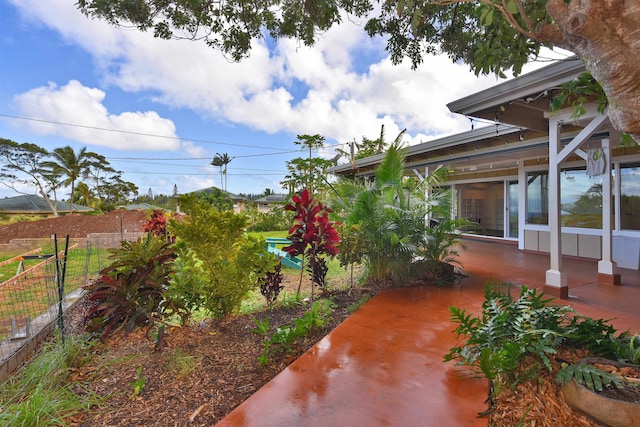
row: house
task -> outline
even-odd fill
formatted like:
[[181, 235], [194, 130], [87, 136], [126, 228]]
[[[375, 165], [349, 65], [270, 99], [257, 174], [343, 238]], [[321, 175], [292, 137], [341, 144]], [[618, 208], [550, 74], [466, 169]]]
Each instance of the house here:
[[285, 202], [288, 200], [289, 196], [281, 194], [271, 194], [255, 199], [254, 201], [256, 204], [258, 212], [263, 213], [267, 213], [271, 210], [279, 206], [283, 207]]
[[245, 212], [246, 208], [247, 199], [245, 197], [234, 194], [218, 188], [214, 186], [192, 192], [192, 194], [199, 194], [203, 193], [206, 194], [219, 193], [226, 196], [233, 201], [233, 209], [234, 213]]
[[[573, 80], [586, 70], [580, 60], [574, 58], [553, 64], [450, 103], [448, 107], [452, 112], [464, 115], [474, 126], [469, 131], [408, 147], [405, 173], [422, 177], [443, 164], [454, 170], [447, 183], [452, 195], [453, 215], [476, 222], [478, 226], [476, 233], [486, 238], [512, 242], [521, 250], [550, 253], [550, 267], [546, 274], [545, 292], [554, 296], [568, 298], [567, 276], [562, 270], [562, 254], [598, 260], [598, 277], [593, 279], [600, 283], [619, 284], [618, 267], [640, 269], [640, 192], [640, 150], [637, 145], [625, 146], [620, 144], [620, 136], [613, 128], [606, 115], [600, 114], [596, 104], [588, 105], [585, 114], [575, 120], [572, 108], [550, 112], [550, 101], [559, 92], [561, 84]], [[339, 175], [370, 176], [385, 154], [381, 154], [331, 168], [330, 172]]]
[[[45, 199], [34, 195], [20, 195], [13, 197], [7, 197], [0, 200], [0, 215], [12, 216], [23, 215], [37, 215], [44, 218], [53, 216], [53, 212], [47, 203]], [[70, 212], [70, 205], [65, 202], [52, 200], [51, 202], [56, 206], [59, 215], [63, 215]], [[89, 212], [94, 209], [83, 206], [74, 204], [73, 207], [74, 212]]]

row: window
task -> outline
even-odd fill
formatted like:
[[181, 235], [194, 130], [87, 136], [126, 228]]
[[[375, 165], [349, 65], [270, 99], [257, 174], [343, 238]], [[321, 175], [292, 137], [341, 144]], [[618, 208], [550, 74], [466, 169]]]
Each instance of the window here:
[[621, 229], [632, 230], [640, 230], [640, 163], [635, 164], [621, 165], [620, 170], [620, 174], [621, 180], [620, 184], [621, 188], [620, 201], [620, 225]]
[[527, 224], [548, 224], [548, 173], [546, 172], [536, 172], [528, 173], [527, 178]]
[[585, 228], [602, 228], [602, 178], [598, 176], [594, 177], [587, 177], [585, 168], [573, 169], [563, 170], [560, 175], [561, 189], [561, 222], [562, 226]]
[[[585, 168], [563, 169], [560, 175], [561, 199], [561, 226], [587, 228], [602, 228], [602, 179], [598, 177], [587, 177]], [[548, 198], [548, 190], [549, 184], [548, 171], [542, 172], [532, 172], [527, 175], [527, 224], [548, 224], [549, 213]]]
[[505, 209], [504, 198], [505, 186], [504, 181], [498, 181], [496, 182], [478, 182], [466, 184], [460, 184], [456, 186], [457, 192], [457, 196], [458, 218], [463, 218], [475, 224], [474, 232], [478, 234], [497, 237], [504, 237], [504, 217]]

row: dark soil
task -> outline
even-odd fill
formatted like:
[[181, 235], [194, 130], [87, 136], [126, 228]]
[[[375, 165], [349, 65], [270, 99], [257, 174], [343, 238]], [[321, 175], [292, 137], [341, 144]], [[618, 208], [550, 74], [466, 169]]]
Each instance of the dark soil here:
[[148, 216], [144, 211], [136, 210], [131, 211], [123, 210], [118, 210], [98, 216], [94, 215], [72, 214], [54, 218], [49, 218], [36, 221], [29, 221], [0, 226], [0, 244], [6, 244], [13, 239], [49, 239], [53, 233], [61, 237], [68, 235], [72, 238], [84, 238], [90, 233], [113, 233], [142, 231], [143, 225]]
[[[101, 407], [96, 407], [92, 413], [79, 416], [72, 421], [80, 426], [172, 426], [176, 425], [211, 426], [250, 396], [347, 317], [350, 313], [349, 307], [361, 297], [361, 292], [348, 293], [344, 292], [333, 292], [330, 297], [336, 305], [330, 324], [295, 343], [291, 352], [279, 352], [271, 356], [268, 365], [263, 366], [257, 361], [264, 349], [266, 337], [255, 332], [256, 322], [269, 318], [269, 337], [278, 326], [290, 325], [310, 307], [308, 303], [297, 304], [290, 308], [280, 308], [247, 315], [238, 316], [223, 322], [204, 321], [187, 327], [168, 328], [162, 351], [156, 351], [156, 341], [148, 337], [145, 330], [139, 330], [127, 336], [119, 332], [95, 347], [95, 355], [90, 362], [73, 373], [72, 378], [77, 383], [76, 390], [81, 393], [90, 393], [108, 398]], [[134, 384], [143, 377], [144, 384], [139, 394], [134, 395]]]

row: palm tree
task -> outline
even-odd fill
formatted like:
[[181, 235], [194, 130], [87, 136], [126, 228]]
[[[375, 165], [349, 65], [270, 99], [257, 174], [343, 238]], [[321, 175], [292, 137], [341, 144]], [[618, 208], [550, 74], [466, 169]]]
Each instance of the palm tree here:
[[[462, 224], [456, 219], [446, 223], [447, 228], [439, 228], [440, 234], [430, 233], [426, 219], [428, 213], [434, 213], [443, 199], [435, 196], [425, 199], [426, 189], [440, 184], [446, 171], [443, 167], [434, 172], [421, 182], [404, 178], [406, 148], [402, 148], [401, 133], [388, 148], [385, 157], [375, 172], [375, 182], [363, 182], [356, 180], [345, 180], [331, 186], [339, 192], [332, 202], [335, 214], [342, 216], [343, 232], [353, 234], [346, 237], [345, 246], [357, 244], [366, 267], [368, 276], [374, 283], [399, 282], [409, 279], [414, 272], [412, 266], [416, 258], [422, 255], [431, 255], [437, 258], [433, 263], [433, 268], [440, 267], [440, 260], [449, 263], [455, 261], [456, 254], [454, 246], [457, 242], [455, 228]], [[344, 264], [352, 262], [346, 253], [341, 260]], [[432, 251], [425, 254], [425, 248]]]
[[226, 153], [221, 154], [216, 152], [216, 155], [211, 163], [211, 165], [220, 167], [221, 179], [221, 186], [223, 185], [222, 177], [224, 174], [224, 183], [223, 190], [226, 191], [227, 189], [227, 165], [231, 162], [233, 158]]
[[77, 183], [75, 191], [75, 195], [74, 202], [80, 204], [84, 206], [89, 206], [95, 208], [98, 204], [98, 200], [95, 196], [94, 193], [87, 183], [81, 181]]
[[221, 181], [220, 186], [223, 187], [223, 165], [221, 157], [217, 154], [213, 159], [211, 163], [210, 164], [214, 166], [219, 167], [220, 177]]
[[75, 186], [76, 182], [79, 178], [88, 176], [91, 168], [94, 164], [93, 161], [97, 154], [90, 152], [84, 147], [76, 154], [71, 146], [64, 146], [66, 147], [56, 148], [49, 154], [54, 160], [45, 162], [41, 166], [48, 168], [55, 174], [60, 176], [64, 180], [58, 183], [62, 186], [69, 186], [71, 190], [69, 199], [70, 213], [73, 213], [73, 202], [75, 198]]

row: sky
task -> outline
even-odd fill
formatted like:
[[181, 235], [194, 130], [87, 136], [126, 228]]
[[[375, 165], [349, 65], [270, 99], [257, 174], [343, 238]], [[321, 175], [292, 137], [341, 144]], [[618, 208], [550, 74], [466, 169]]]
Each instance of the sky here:
[[[383, 124], [387, 141], [393, 141], [401, 130], [407, 128], [404, 139], [408, 145], [471, 129], [468, 118], [448, 112], [447, 103], [499, 83], [495, 76], [476, 77], [465, 64], [454, 64], [446, 55], [428, 56], [416, 71], [407, 63], [392, 65], [383, 38], [369, 38], [364, 31], [364, 23], [348, 19], [319, 37], [315, 46], [308, 49], [295, 40], [255, 41], [249, 58], [235, 64], [202, 42], [155, 39], [152, 34], [110, 26], [102, 21], [88, 18], [75, 9], [75, 0], [0, 0], [0, 137], [21, 143], [30, 142], [49, 150], [69, 145], [77, 152], [83, 147], [106, 157], [111, 167], [122, 172], [122, 178], [137, 185], [140, 194], [172, 194], [175, 186], [181, 194], [213, 186], [222, 187], [219, 169], [209, 164], [217, 153], [229, 155], [227, 190], [233, 193], [258, 194], [268, 188], [275, 192], [284, 192], [280, 184], [287, 172], [286, 161], [307, 155], [294, 143], [300, 134], [320, 134], [326, 138], [326, 149], [313, 155], [334, 158], [336, 148], [344, 148], [347, 142], [378, 138]], [[14, 196], [18, 193], [0, 185], [0, 197]], [[530, 70], [549, 63], [541, 62], [526, 66]], [[22, 188], [27, 193], [35, 194], [34, 189]]]

